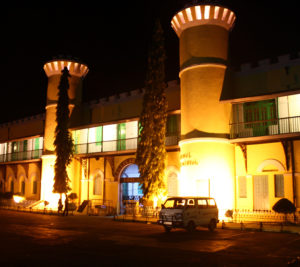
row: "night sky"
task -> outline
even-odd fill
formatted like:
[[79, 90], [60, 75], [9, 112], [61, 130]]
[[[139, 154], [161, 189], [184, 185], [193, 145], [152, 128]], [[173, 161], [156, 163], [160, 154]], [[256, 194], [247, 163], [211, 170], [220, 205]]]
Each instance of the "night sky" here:
[[[179, 62], [178, 39], [170, 24], [171, 18], [191, 0], [162, 0], [116, 1], [94, 1], [68, 2], [42, 1], [43, 5], [34, 5], [23, 1], [19, 3], [15, 1], [8, 5], [1, 8], [0, 24], [1, 30], [1, 90], [0, 123], [45, 112], [47, 78], [43, 70], [43, 64], [57, 56], [71, 56], [87, 64], [90, 70], [84, 81], [83, 101], [88, 101], [121, 92], [144, 87], [147, 64], [147, 52], [151, 38], [153, 27], [153, 22], [156, 17], [160, 18], [165, 34], [165, 46], [167, 55], [166, 66], [166, 81], [178, 79]], [[262, 59], [273, 58], [280, 55], [294, 53], [300, 50], [299, 10], [296, 6], [297, 1], [282, 2], [274, 1], [249, 1], [242, 0], [228, 1], [224, 0], [220, 2], [234, 10], [237, 16], [235, 26], [230, 34], [230, 48], [229, 55], [231, 64], [236, 67], [245, 62], [255, 62]]]

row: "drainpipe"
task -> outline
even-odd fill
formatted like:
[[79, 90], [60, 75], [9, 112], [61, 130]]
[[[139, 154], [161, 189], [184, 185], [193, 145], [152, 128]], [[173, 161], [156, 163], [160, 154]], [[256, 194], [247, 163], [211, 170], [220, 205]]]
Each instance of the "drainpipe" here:
[[295, 167], [294, 150], [294, 143], [292, 139], [291, 141], [291, 162], [292, 174], [293, 190], [293, 202], [296, 207], [297, 207], [296, 204], [297, 197], [296, 194], [296, 188], [295, 171]]
[[105, 192], [106, 194], [105, 190], [106, 186], [105, 185], [106, 181], [105, 183], [106, 177], [106, 166], [107, 160], [105, 156], [104, 158], [104, 170], [103, 185], [103, 205], [105, 205]]
[[87, 177], [88, 181], [87, 179], [88, 183], [87, 198], [88, 202], [87, 213], [89, 214], [90, 203], [89, 202], [89, 192], [90, 182], [89, 184], [90, 180], [90, 158], [88, 158], [87, 161]]

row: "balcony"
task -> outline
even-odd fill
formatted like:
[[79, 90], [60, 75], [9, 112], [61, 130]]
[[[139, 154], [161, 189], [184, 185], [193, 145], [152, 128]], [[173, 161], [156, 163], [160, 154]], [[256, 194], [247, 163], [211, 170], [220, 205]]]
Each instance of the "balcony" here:
[[[136, 150], [137, 148], [138, 142], [138, 138], [136, 137], [134, 138], [125, 139], [113, 140], [105, 141], [89, 143], [75, 144], [75, 154], [101, 153], [104, 152], [124, 151], [129, 150]], [[170, 135], [166, 136], [166, 140], [165, 142], [166, 146], [171, 146], [178, 145], [179, 139], [179, 134], [175, 134], [177, 135]]]
[[269, 120], [257, 121], [248, 122], [234, 123], [230, 124], [230, 139], [247, 138], [263, 136], [269, 136], [285, 134], [300, 133], [300, 116], [293, 116], [295, 117], [290, 117], [274, 119]]
[[42, 153], [42, 149], [37, 149], [39, 150], [35, 150], [18, 152], [3, 154], [0, 155], [0, 163], [6, 162], [19, 161], [28, 160], [37, 159], [41, 158]]

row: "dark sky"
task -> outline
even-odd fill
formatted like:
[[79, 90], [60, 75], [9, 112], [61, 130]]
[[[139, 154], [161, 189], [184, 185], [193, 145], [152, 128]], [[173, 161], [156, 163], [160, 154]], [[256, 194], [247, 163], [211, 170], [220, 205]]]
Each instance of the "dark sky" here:
[[[79, 59], [87, 64], [90, 70], [84, 81], [84, 90], [83, 95], [84, 101], [95, 99], [114, 94], [118, 92], [131, 90], [143, 87], [146, 73], [147, 52], [153, 29], [153, 22], [156, 17], [160, 18], [165, 34], [165, 44], [167, 56], [166, 65], [166, 74], [167, 80], [178, 79], [179, 60], [178, 39], [170, 26], [171, 18], [187, 3], [192, 1], [185, 0], [95, 1], [88, 0], [79, 2], [53, 1], [40, 1], [46, 4], [38, 6], [25, 1], [16, 2], [2, 7], [0, 12], [1, 42], [0, 46], [2, 54], [1, 61], [1, 90], [0, 123], [33, 115], [43, 113], [46, 100], [47, 79], [42, 66], [54, 57], [61, 55], [71, 56]], [[224, 0], [220, 2], [229, 7], [236, 12], [237, 18], [235, 26], [230, 35], [230, 61], [234, 66], [238, 66], [242, 63], [251, 62], [284, 54], [294, 53], [300, 50], [300, 37], [297, 1], [276, 2], [267, 0], [263, 1]]]

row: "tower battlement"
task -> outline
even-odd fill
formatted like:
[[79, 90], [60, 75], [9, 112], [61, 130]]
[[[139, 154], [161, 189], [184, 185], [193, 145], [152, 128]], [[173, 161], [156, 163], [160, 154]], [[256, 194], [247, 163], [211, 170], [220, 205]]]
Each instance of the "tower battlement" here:
[[210, 25], [215, 25], [220, 26], [228, 30], [232, 28], [236, 18], [234, 12], [227, 8], [219, 6], [204, 4], [206, 5], [198, 5], [189, 7], [184, 9], [179, 12], [173, 17], [171, 21], [171, 25], [174, 30], [179, 37], [184, 30], [188, 28], [196, 26], [209, 24]]
[[61, 75], [61, 71], [66, 67], [68, 68], [70, 75], [75, 76], [81, 77], [85, 77], [89, 70], [87, 66], [85, 64], [70, 60], [57, 59], [46, 62], [44, 66], [44, 70], [48, 78], [49, 77], [55, 75]]

